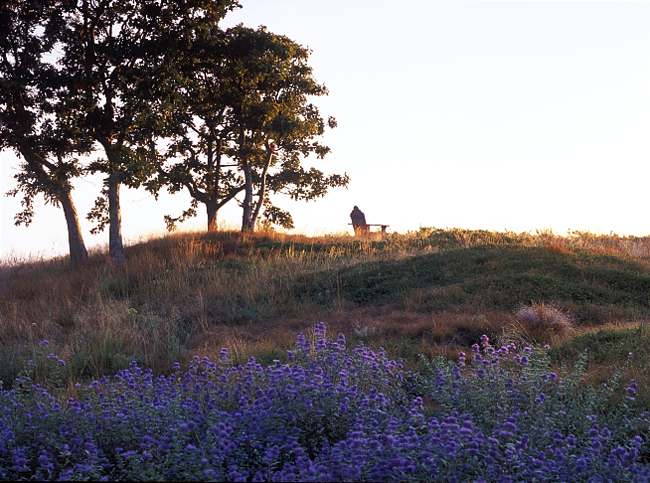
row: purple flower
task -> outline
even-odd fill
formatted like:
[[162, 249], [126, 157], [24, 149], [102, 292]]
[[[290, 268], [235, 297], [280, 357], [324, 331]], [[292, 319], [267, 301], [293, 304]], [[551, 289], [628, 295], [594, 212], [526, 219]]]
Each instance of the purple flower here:
[[515, 446], [516, 449], [519, 450], [527, 449], [528, 445], [529, 439], [528, 435], [525, 434], [520, 441], [517, 442]]
[[482, 345], [487, 345], [489, 341], [489, 339], [487, 335], [483, 334], [480, 339]]
[[39, 342], [39, 345], [42, 346], [47, 346], [51, 343], [47, 340], [43, 340]]
[[467, 453], [474, 456], [479, 454], [479, 446], [477, 442], [473, 441], [471, 441], [468, 446], [468, 448]]
[[66, 362], [64, 360], [60, 359], [57, 362], [63, 366], [66, 366]]

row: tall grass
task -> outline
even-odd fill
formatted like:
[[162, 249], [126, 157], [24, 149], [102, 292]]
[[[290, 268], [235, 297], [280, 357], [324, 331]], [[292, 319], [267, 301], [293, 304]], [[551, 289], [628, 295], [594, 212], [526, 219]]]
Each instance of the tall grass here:
[[[281, 358], [291, 346], [295, 334], [322, 320], [334, 331], [348, 332], [353, 343], [362, 340], [374, 348], [384, 347], [417, 369], [420, 353], [431, 359], [441, 355], [454, 359], [459, 351], [477, 342], [483, 333], [493, 338], [522, 338], [536, 342], [560, 344], [603, 324], [632, 323], [648, 320], [647, 300], [642, 300], [649, 268], [650, 238], [604, 236], [575, 231], [565, 238], [549, 232], [521, 233], [424, 228], [404, 234], [391, 234], [384, 240], [360, 240], [345, 234], [314, 237], [266, 232], [247, 234], [231, 231], [212, 233], [179, 233], [153, 237], [126, 247], [126, 261], [118, 267], [111, 265], [105, 252], [92, 252], [89, 262], [79, 269], [70, 269], [64, 259], [5, 261], [0, 268], [0, 378], [7, 385], [15, 378], [41, 340], [49, 340], [71, 366], [72, 379], [92, 379], [127, 368], [131, 360], [160, 374], [168, 374], [175, 362], [184, 362], [196, 355], [216, 358], [221, 348], [228, 345], [235, 363], [243, 363], [254, 354], [263, 364]], [[573, 318], [575, 334], [545, 329], [524, 331], [515, 312], [520, 305], [534, 303], [556, 307]], [[568, 351], [556, 363], [569, 363], [576, 354]], [[638, 380], [644, 380], [646, 369], [639, 369]], [[582, 301], [575, 294], [594, 293]], [[616, 282], [623, 275], [625, 284]]]

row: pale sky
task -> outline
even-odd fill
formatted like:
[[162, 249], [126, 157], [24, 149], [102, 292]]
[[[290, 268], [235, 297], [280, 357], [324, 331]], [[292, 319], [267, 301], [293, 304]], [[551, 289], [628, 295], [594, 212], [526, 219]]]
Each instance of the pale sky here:
[[[352, 178], [348, 189], [334, 189], [322, 199], [307, 203], [274, 198], [275, 204], [292, 212], [298, 233], [311, 234], [339, 233], [348, 230], [349, 214], [355, 204], [365, 213], [368, 222], [390, 224], [390, 231], [403, 232], [425, 226], [522, 231], [551, 228], [564, 235], [568, 229], [642, 236], [650, 233], [647, 185], [650, 167], [650, 2], [566, 2], [379, 0], [241, 0], [243, 8], [222, 21], [224, 28], [241, 22], [248, 27], [264, 26], [312, 49], [311, 63], [315, 78], [329, 88], [329, 97], [313, 99], [324, 117], [335, 116], [339, 127], [327, 131], [322, 140], [333, 152], [313, 165], [328, 173], [346, 173]], [[13, 216], [20, 208], [19, 199], [1, 197], [0, 254], [48, 256], [67, 253], [67, 234], [62, 210], [40, 205], [31, 227], [13, 227]], [[143, 235], [164, 231], [163, 214], [179, 215], [189, 204], [189, 194], [166, 195], [157, 203], [147, 193], [122, 188], [123, 234], [127, 243]], [[74, 194], [88, 246], [107, 244], [108, 232], [92, 237], [85, 217], [101, 187], [101, 179], [76, 180]], [[3, 194], [12, 187], [12, 167], [19, 162], [11, 152], [0, 153], [0, 189]], [[241, 224], [241, 210], [234, 204], [220, 213], [220, 221], [235, 229]], [[202, 210], [197, 219], [182, 226], [203, 228], [207, 221]]]

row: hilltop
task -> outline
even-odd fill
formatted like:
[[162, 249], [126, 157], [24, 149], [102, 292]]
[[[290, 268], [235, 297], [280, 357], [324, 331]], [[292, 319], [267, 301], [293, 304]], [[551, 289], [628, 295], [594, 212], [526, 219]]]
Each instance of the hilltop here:
[[[623, 363], [630, 351], [641, 351], [650, 341], [646, 327], [650, 316], [650, 239], [575, 232], [564, 238], [547, 232], [538, 234], [426, 228], [405, 234], [392, 234], [385, 240], [361, 240], [345, 235], [316, 237], [294, 236], [269, 231], [251, 234], [235, 232], [173, 234], [149, 239], [126, 248], [126, 262], [114, 267], [103, 252], [93, 253], [85, 266], [73, 270], [62, 260], [7, 264], [2, 267], [0, 302], [1, 380], [13, 380], [40, 340], [49, 340], [71, 365], [72, 378], [94, 378], [123, 369], [133, 360], [160, 373], [169, 373], [174, 362], [185, 361], [194, 355], [216, 357], [223, 346], [229, 348], [232, 357], [241, 364], [252, 355], [264, 362], [283, 358], [298, 332], [308, 333], [316, 322], [324, 321], [332, 338], [340, 332], [418, 365], [418, 353], [430, 358], [440, 355], [453, 359], [485, 334], [495, 341], [552, 344], [557, 363], [571, 363], [579, 352], [589, 346], [591, 359], [605, 369], [594, 374], [594, 383], [612, 373], [607, 367]], [[560, 323], [521, 319], [522, 310], [559, 319]], [[632, 371], [639, 381], [647, 377], [648, 364], [638, 360]]]

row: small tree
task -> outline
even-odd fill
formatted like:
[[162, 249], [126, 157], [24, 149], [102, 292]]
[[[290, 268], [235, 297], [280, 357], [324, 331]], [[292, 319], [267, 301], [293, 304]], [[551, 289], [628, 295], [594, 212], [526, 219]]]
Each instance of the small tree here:
[[[325, 124], [316, 107], [307, 102], [307, 97], [326, 95], [328, 90], [313, 79], [312, 70], [307, 64], [309, 51], [286, 37], [269, 33], [263, 26], [256, 30], [240, 25], [224, 32], [214, 28], [196, 42], [187, 75], [182, 89], [185, 132], [169, 149], [180, 157], [180, 162], [160, 170], [156, 189], [166, 184], [172, 193], [186, 187], [193, 199], [191, 207], [178, 218], [166, 217], [168, 228], [173, 229], [175, 223], [195, 214], [199, 202], [206, 205], [208, 216], [208, 230], [215, 230], [218, 210], [241, 193], [245, 195], [240, 203], [243, 209], [242, 231], [252, 231], [261, 213], [267, 222], [290, 228], [294, 226], [291, 215], [272, 204], [269, 195], [273, 193], [286, 193], [294, 199], [310, 200], [325, 195], [329, 187], [348, 186], [348, 175], [326, 175], [316, 168], [306, 169], [300, 164], [302, 160], [314, 153], [321, 160], [330, 150], [314, 139], [324, 133]], [[337, 124], [331, 116], [326, 124], [333, 128]]]
[[13, 149], [24, 161], [15, 177], [18, 186], [7, 194], [14, 196], [23, 192], [23, 211], [16, 215], [16, 225], [30, 225], [34, 215], [34, 198], [39, 194], [43, 194], [47, 203], [63, 208], [68, 230], [70, 261], [73, 266], [86, 260], [88, 256], [72, 195], [71, 179], [81, 174], [80, 167], [75, 155], [88, 153], [91, 148], [89, 140], [72, 126], [55, 101], [62, 88], [61, 72], [45, 56], [52, 57], [66, 25], [64, 8], [54, 8], [54, 3], [10, 1], [0, 5], [0, 106], [0, 149]]

